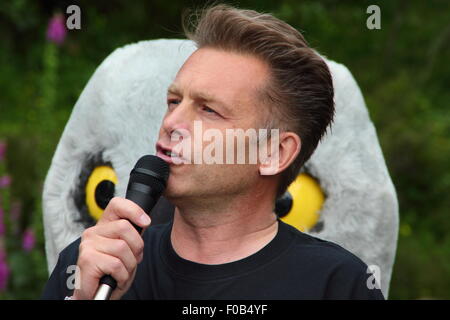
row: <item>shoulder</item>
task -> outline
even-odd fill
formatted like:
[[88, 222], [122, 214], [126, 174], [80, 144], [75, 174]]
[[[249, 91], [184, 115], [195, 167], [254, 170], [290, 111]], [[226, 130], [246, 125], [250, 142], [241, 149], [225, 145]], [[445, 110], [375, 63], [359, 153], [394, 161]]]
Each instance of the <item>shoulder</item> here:
[[368, 284], [369, 278], [372, 276], [366, 264], [358, 257], [338, 244], [315, 237], [302, 232], [291, 226], [281, 222], [281, 227], [284, 232], [289, 233], [293, 240], [288, 253], [289, 259], [300, 269], [303, 276], [309, 275], [316, 281], [316, 285], [323, 284], [323, 293], [325, 298], [336, 299], [383, 299], [380, 289], [372, 290]]
[[280, 221], [280, 227], [282, 231], [289, 234], [292, 239], [292, 246], [291, 250], [302, 254], [306, 254], [317, 259], [317, 260], [329, 263], [332, 262], [338, 262], [347, 264], [357, 269], [366, 268], [366, 264], [354, 254], [336, 243], [318, 238], [300, 231], [292, 226]]

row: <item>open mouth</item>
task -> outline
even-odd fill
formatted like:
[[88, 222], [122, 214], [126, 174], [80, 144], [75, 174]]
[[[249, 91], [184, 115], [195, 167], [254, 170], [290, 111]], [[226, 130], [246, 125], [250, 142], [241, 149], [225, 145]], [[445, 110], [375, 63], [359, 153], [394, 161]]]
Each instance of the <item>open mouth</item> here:
[[164, 150], [163, 153], [164, 154], [167, 156], [172, 157], [178, 157], [176, 154], [168, 150]]
[[158, 156], [164, 160], [165, 161], [169, 163], [179, 164], [183, 162], [182, 158], [179, 154], [175, 153], [169, 148], [162, 146], [162, 144], [158, 143], [156, 145], [156, 156]]

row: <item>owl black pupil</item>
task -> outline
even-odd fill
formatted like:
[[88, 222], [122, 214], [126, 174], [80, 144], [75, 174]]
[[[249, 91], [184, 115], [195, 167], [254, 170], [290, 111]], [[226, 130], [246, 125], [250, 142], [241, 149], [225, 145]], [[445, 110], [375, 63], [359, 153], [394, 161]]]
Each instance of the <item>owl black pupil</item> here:
[[293, 202], [292, 195], [287, 190], [281, 197], [277, 199], [275, 207], [275, 211], [277, 215], [281, 218], [287, 215], [290, 211], [292, 207]]
[[102, 180], [97, 186], [95, 190], [95, 199], [97, 204], [101, 209], [105, 209], [109, 202], [114, 196], [115, 189], [115, 185], [112, 181], [108, 180]]

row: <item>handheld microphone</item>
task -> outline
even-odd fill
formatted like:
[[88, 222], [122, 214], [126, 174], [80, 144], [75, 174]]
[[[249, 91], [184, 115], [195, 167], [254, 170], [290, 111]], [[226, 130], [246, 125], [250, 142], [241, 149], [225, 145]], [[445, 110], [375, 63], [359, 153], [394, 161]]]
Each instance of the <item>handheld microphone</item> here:
[[[138, 160], [131, 172], [125, 198], [137, 203], [148, 215], [157, 202], [166, 186], [170, 171], [169, 165], [165, 161], [158, 157], [153, 155], [145, 155]], [[113, 290], [117, 287], [117, 283], [114, 278], [109, 275], [104, 275], [99, 282], [99, 286], [93, 300], [109, 300]], [[141, 235], [142, 229], [133, 223], [132, 224]]]

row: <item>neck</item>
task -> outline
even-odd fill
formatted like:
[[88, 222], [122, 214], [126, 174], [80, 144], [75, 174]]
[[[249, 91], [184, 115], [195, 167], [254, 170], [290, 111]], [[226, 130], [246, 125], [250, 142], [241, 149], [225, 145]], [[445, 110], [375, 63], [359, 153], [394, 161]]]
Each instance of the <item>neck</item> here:
[[273, 210], [273, 203], [265, 197], [257, 197], [253, 196], [252, 202], [246, 197], [237, 197], [233, 199], [218, 201], [213, 205], [193, 205], [194, 201], [189, 201], [189, 205], [177, 204], [175, 212], [171, 236], [172, 245], [177, 254], [184, 259], [204, 264], [222, 264], [242, 259], [260, 250], [274, 238], [278, 229], [277, 217]]

